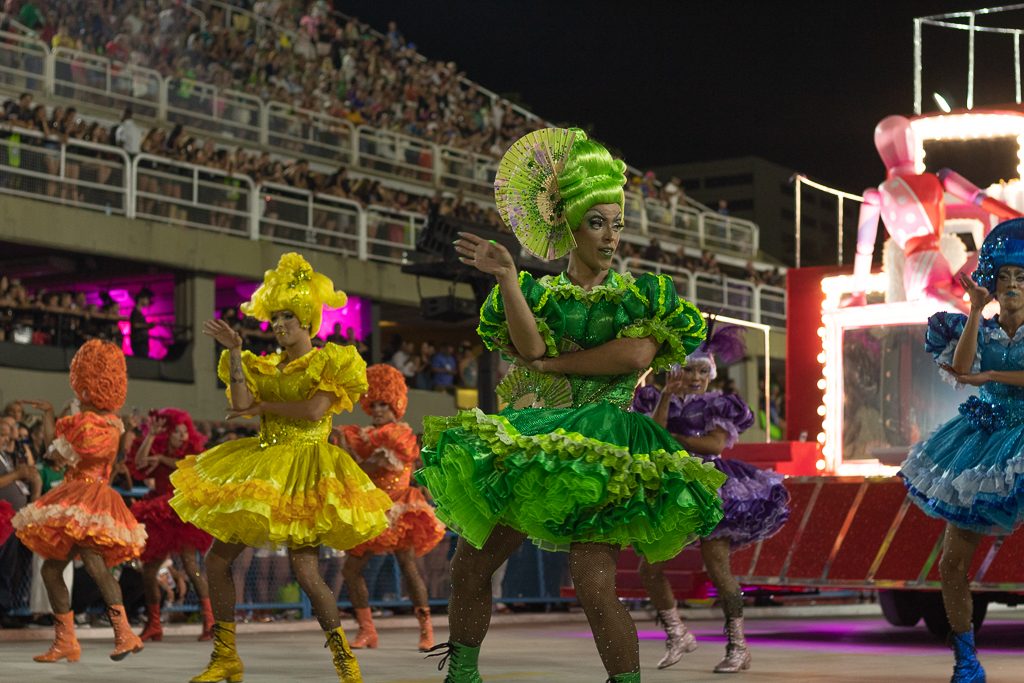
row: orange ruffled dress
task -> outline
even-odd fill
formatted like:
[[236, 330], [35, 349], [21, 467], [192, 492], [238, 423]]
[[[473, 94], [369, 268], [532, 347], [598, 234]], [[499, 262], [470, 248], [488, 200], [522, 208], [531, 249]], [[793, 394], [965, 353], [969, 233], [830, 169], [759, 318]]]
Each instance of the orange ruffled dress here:
[[122, 421], [111, 413], [83, 412], [57, 420], [54, 445], [68, 462], [63, 483], [20, 510], [12, 520], [17, 536], [31, 550], [46, 559], [69, 559], [75, 546], [92, 549], [102, 556], [107, 566], [111, 567], [138, 557], [142, 552], [147, 536], [144, 525], [138, 523], [120, 496], [108, 485], [111, 469], [117, 455], [120, 438], [124, 430]]
[[389, 495], [394, 504], [388, 514], [389, 528], [375, 538], [351, 550], [351, 554], [358, 556], [368, 553], [383, 554], [411, 548], [417, 556], [422, 556], [435, 547], [444, 536], [446, 527], [437, 519], [433, 508], [419, 489], [411, 486], [412, 467], [420, 452], [415, 435], [408, 424], [395, 422], [379, 427], [344, 426], [342, 432], [353, 455], [359, 464], [370, 469], [369, 475], [375, 484]]
[[[169, 479], [175, 490], [169, 504], [181, 518], [224, 542], [258, 546], [300, 547], [326, 545], [341, 550], [352, 548], [386, 530], [391, 499], [380, 491], [345, 451], [328, 443], [333, 414], [349, 410], [366, 390], [365, 363], [354, 348], [328, 344], [280, 367], [282, 355], [259, 356], [243, 351], [242, 364], [249, 390], [257, 401], [290, 402], [306, 400], [322, 390], [335, 396], [331, 406], [318, 422], [264, 414], [258, 436], [223, 443], [198, 455], [184, 458]], [[229, 379], [229, 353], [223, 352], [217, 372], [226, 384]]]

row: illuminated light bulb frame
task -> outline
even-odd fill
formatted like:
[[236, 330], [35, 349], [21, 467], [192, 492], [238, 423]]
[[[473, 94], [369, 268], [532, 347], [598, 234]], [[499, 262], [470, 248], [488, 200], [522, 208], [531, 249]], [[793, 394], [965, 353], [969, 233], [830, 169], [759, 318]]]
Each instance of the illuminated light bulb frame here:
[[916, 141], [915, 162], [916, 173], [925, 173], [925, 156], [924, 143], [928, 141], [947, 140], [976, 140], [1003, 137], [1015, 137], [1017, 141], [1017, 179], [1024, 178], [1024, 113], [1008, 111], [992, 111], [964, 113], [928, 115], [912, 119], [911, 126]]
[[[822, 278], [821, 285], [825, 298], [822, 307], [822, 349], [825, 358], [821, 372], [825, 382], [823, 402], [817, 413], [823, 414], [822, 429], [819, 441], [822, 445], [822, 473], [835, 475], [890, 476], [895, 474], [899, 467], [885, 465], [876, 460], [843, 461], [843, 405], [844, 401], [842, 344], [844, 330], [900, 324], [924, 324], [930, 315], [939, 310], [956, 311], [948, 302], [936, 300], [899, 302], [839, 308], [843, 295], [855, 291], [854, 277], [846, 275]], [[885, 292], [888, 286], [888, 274], [876, 272], [867, 281], [866, 294]]]

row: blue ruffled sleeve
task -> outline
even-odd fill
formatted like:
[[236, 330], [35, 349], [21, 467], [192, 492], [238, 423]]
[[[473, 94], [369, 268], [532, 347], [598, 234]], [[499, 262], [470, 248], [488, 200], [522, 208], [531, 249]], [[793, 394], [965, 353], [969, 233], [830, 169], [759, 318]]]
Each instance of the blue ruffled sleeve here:
[[[519, 271], [519, 286], [534, 315], [538, 329], [547, 349], [547, 356], [558, 356], [557, 340], [562, 334], [564, 327], [564, 315], [562, 309], [547, 288], [526, 271]], [[495, 285], [480, 309], [480, 320], [477, 332], [487, 350], [501, 350], [512, 346], [505, 314], [505, 310], [499, 287]]]
[[634, 287], [642, 305], [640, 313], [632, 322], [619, 331], [618, 337], [642, 338], [651, 337], [661, 345], [652, 363], [653, 372], [658, 372], [676, 364], [684, 364], [686, 357], [705, 339], [707, 331], [706, 322], [698, 309], [690, 302], [678, 296], [673, 282], [668, 275], [657, 275], [646, 273], [637, 278]]
[[[929, 317], [925, 338], [925, 350], [932, 354], [937, 364], [944, 365], [952, 365], [956, 347], [965, 327], [967, 316], [961, 313], [939, 312]], [[981, 363], [981, 341], [980, 338], [970, 370], [972, 374], [980, 371]], [[940, 368], [939, 373], [944, 380], [957, 388], [964, 386], [960, 383], [948, 372]]]

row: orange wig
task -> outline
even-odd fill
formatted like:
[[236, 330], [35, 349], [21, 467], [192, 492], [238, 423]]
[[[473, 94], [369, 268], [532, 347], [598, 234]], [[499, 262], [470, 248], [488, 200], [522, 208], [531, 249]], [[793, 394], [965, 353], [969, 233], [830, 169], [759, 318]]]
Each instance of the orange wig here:
[[388, 404], [397, 419], [401, 419], [405, 414], [408, 403], [407, 389], [404, 377], [400, 371], [390, 365], [384, 364], [376, 364], [367, 368], [366, 373], [369, 388], [360, 401], [360, 405], [367, 414], [371, 414], [372, 404], [376, 402], [382, 402]]
[[103, 411], [115, 412], [121, 408], [126, 400], [127, 388], [127, 377], [125, 357], [120, 348], [113, 343], [94, 339], [87, 342], [79, 349], [72, 360], [70, 368], [70, 384], [78, 399]]

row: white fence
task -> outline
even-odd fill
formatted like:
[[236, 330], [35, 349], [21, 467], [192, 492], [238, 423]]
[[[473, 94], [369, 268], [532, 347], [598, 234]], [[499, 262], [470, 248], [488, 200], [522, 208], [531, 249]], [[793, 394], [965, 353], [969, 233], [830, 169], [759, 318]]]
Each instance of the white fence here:
[[[256, 184], [247, 176], [143, 154], [131, 158], [120, 148], [74, 140], [64, 141], [29, 130], [0, 125], [0, 193], [21, 196], [135, 218], [149, 219], [251, 239], [261, 239], [311, 250], [337, 253], [359, 259], [398, 264], [406, 263], [428, 218], [421, 214], [373, 205], [367, 206], [330, 195], [272, 183]], [[636, 272], [664, 272], [673, 276], [680, 293], [707, 310], [780, 327], [785, 325], [785, 290], [755, 285], [736, 278], [713, 276], [636, 258], [620, 260], [619, 268]]]
[[[481, 199], [490, 198], [497, 161], [488, 156], [369, 126], [353, 126], [350, 122], [320, 113], [295, 109], [279, 102], [265, 102], [254, 96], [189, 79], [163, 78], [155, 71], [114, 61], [95, 55], [59, 48], [51, 51], [44, 43], [22, 35], [0, 32], [0, 87], [10, 92], [39, 91], [108, 110], [111, 117], [119, 117], [121, 108], [131, 104], [137, 116], [184, 125], [238, 143], [267, 145], [332, 167], [342, 164], [370, 173], [433, 190], [459, 191]], [[627, 220], [643, 234], [673, 240], [690, 246], [748, 258], [757, 256], [760, 243], [756, 223], [686, 206], [671, 208], [660, 202], [631, 195], [627, 202]]]

